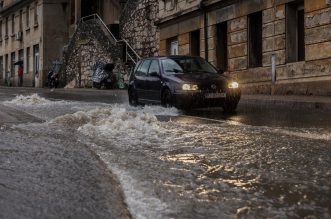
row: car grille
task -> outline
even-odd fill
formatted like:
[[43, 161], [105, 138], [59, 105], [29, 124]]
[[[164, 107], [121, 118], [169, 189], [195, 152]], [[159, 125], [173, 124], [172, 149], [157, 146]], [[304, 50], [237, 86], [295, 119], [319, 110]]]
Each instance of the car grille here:
[[221, 84], [219, 83], [217, 84], [211, 83], [209, 84], [205, 84], [200, 86], [200, 88], [203, 92], [210, 93], [215, 93], [222, 92], [220, 93], [226, 92], [226, 88], [225, 83]]

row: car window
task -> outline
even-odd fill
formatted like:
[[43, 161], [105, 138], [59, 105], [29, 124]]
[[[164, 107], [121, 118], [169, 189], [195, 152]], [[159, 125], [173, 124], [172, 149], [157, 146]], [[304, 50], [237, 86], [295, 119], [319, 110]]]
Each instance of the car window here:
[[153, 72], [155, 72], [159, 75], [160, 74], [159, 63], [158, 65], [158, 60], [153, 60], [151, 63], [148, 73], [149, 74]]
[[178, 73], [183, 72], [183, 68], [175, 61], [172, 59], [165, 59], [163, 60], [162, 61], [162, 65], [163, 69], [166, 74], [173, 73]]
[[145, 60], [140, 66], [136, 73], [136, 75], [141, 76], [147, 76], [147, 74], [151, 61], [152, 60]]
[[210, 64], [203, 59], [198, 57], [180, 57], [178, 58], [170, 58], [162, 60], [162, 65], [164, 69], [165, 73], [169, 74], [184, 73], [217, 73], [217, 70]]
[[134, 71], [135, 73], [137, 71], [139, 67], [142, 62], [143, 61], [140, 61], [138, 62], [137, 63], [135, 66]]

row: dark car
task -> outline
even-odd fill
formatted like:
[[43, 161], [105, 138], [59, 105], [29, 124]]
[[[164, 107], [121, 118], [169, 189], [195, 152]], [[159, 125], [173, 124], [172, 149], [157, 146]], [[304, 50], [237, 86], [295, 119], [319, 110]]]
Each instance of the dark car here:
[[209, 63], [202, 58], [198, 57], [184, 56], [171, 56], [167, 57], [157, 57], [147, 58], [137, 63], [129, 78], [129, 87], [128, 91], [130, 104], [135, 106], [139, 104], [160, 104], [166, 107], [174, 106], [181, 109], [190, 109], [190, 108], [219, 106], [223, 107], [225, 111], [230, 112], [235, 110], [240, 99], [241, 94], [239, 84], [230, 78], [218, 71]]

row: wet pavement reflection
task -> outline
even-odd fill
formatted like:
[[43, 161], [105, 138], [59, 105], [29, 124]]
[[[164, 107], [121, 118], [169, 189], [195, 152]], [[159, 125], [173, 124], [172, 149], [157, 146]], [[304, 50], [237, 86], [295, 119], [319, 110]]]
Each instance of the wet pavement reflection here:
[[134, 218], [331, 218], [331, 136], [329, 111], [312, 116], [308, 111], [285, 110], [280, 107], [261, 107], [254, 105], [242, 104], [235, 115], [224, 115], [221, 109], [202, 109], [186, 112], [154, 106], [150, 106], [134, 108], [127, 105], [123, 96], [117, 95], [119, 104], [101, 100], [112, 95], [103, 96], [96, 92], [93, 104], [91, 94], [85, 102], [84, 95], [56, 94], [73, 100], [79, 96], [78, 101], [55, 101], [49, 98], [52, 94], [39, 94], [46, 97], [46, 102], [39, 98], [36, 104], [28, 105], [23, 99], [21, 105], [12, 100], [3, 104], [47, 121], [41, 124], [26, 125], [14, 128], [16, 132], [37, 133], [41, 127], [46, 130], [43, 137], [48, 137], [49, 141], [57, 141], [49, 134], [60, 132], [62, 137], [72, 140], [86, 146], [98, 156], [118, 179], [124, 192], [129, 211]]

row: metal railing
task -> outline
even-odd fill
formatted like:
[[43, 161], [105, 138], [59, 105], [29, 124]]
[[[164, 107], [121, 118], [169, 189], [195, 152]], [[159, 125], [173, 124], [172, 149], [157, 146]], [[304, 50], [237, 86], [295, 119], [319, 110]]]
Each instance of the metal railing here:
[[124, 44], [125, 48], [125, 62], [128, 62], [130, 59], [135, 65], [141, 58], [137, 53], [125, 39], [116, 39], [116, 38], [113, 33], [112, 33], [104, 22], [100, 17], [98, 14], [93, 14], [85, 17], [83, 17], [81, 18], [80, 22], [85, 22], [88, 20], [94, 19], [99, 21], [103, 27], [109, 34], [116, 44]]

